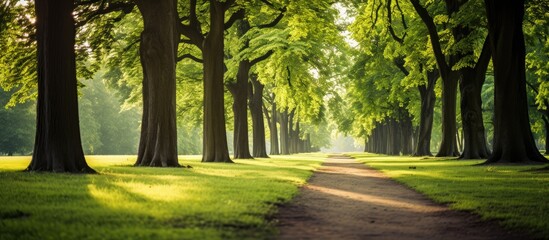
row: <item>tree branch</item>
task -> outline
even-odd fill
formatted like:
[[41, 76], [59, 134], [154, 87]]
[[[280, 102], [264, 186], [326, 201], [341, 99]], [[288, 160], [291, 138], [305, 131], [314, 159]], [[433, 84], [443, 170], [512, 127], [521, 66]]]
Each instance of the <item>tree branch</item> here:
[[197, 0], [190, 0], [190, 5], [189, 22], [189, 26], [194, 29], [201, 34], [202, 32], [201, 28], [201, 24], [197, 17], [196, 10], [197, 4]]
[[480, 55], [474, 68], [477, 73], [480, 73], [485, 74], [489, 64], [491, 57], [491, 50], [489, 42], [489, 37], [487, 34], [485, 41], [484, 41], [482, 50]]
[[224, 2], [222, 6], [223, 6], [223, 11], [227, 11], [231, 6], [232, 5], [234, 4], [236, 0], [226, 0], [226, 2]]
[[225, 24], [224, 29], [226, 30], [230, 28], [236, 21], [244, 18], [245, 16], [245, 10], [243, 9], [239, 9], [237, 12], [233, 13], [229, 19]]
[[270, 28], [275, 26], [282, 20], [287, 9], [286, 7], [283, 7], [280, 11], [279, 15], [271, 22], [266, 24], [259, 25], [256, 27], [262, 29], [266, 28]]
[[182, 35], [188, 38], [189, 39], [180, 39], [180, 42], [192, 44], [196, 46], [200, 49], [202, 50], [203, 48], [202, 43], [204, 39], [202, 33], [198, 31], [194, 28], [189, 25], [186, 25], [181, 23], [179, 26], [179, 30]]
[[409, 71], [406, 69], [404, 65], [405, 63], [404, 57], [400, 56], [393, 59], [393, 64], [406, 76], [410, 75], [409, 74]]
[[410, 0], [414, 8], [426, 26], [428, 30], [430, 38], [437, 64], [441, 73], [447, 74], [451, 70], [448, 65], [445, 59], [445, 56], [442, 51], [440, 42], [440, 38], [437, 31], [436, 26], [434, 23], [433, 19], [429, 14], [426, 8], [422, 7], [418, 0]]
[[90, 13], [84, 20], [80, 21], [75, 24], [76, 28], [78, 28], [84, 25], [101, 15], [113, 12], [120, 11], [124, 12], [125, 14], [130, 13], [133, 9], [135, 5], [134, 3], [130, 2], [119, 2], [115, 3], [109, 4], [105, 8], [103, 3], [102, 5], [99, 9]]
[[260, 0], [260, 1], [273, 8], [275, 8], [274, 4], [273, 4], [270, 2], [266, 0]]
[[[375, 19], [373, 19], [371, 28], [372, 30], [377, 22], [378, 17], [380, 9], [381, 9], [382, 5], [383, 5], [381, 1], [380, 2], [375, 12]], [[375, 0], [374, 3], [375, 5]], [[373, 9], [372, 10], [373, 12]]]
[[196, 11], [197, 5], [197, 0], [190, 0], [189, 5], [189, 16], [180, 18], [181, 22], [188, 18], [189, 22], [189, 25], [181, 23], [179, 25], [179, 32], [183, 35], [189, 39], [180, 39], [180, 42], [189, 44], [193, 44], [202, 50], [203, 46], [202, 45], [204, 38], [202, 31], [200, 22], [197, 17]]
[[392, 13], [391, 4], [391, 0], [387, 0], [387, 7], [386, 5], [387, 10], [388, 24], [388, 29], [393, 39], [402, 45], [404, 43], [404, 39], [406, 35], [406, 33], [405, 32], [402, 38], [401, 38], [397, 36], [392, 25]]
[[401, 15], [401, 19], [404, 29], [408, 29], [408, 27], [405, 20], [405, 16], [399, 4], [399, 0], [394, 1], [396, 2], [396, 6], [399, 11], [400, 11]]
[[84, 1], [79, 0], [75, 1], [75, 6], [89, 5], [92, 4], [102, 1], [105, 1], [103, 0], [92, 0]]
[[263, 55], [257, 58], [250, 61], [250, 66], [253, 66], [258, 63], [266, 59], [271, 56], [274, 52], [275, 51], [271, 50], [269, 51]]
[[182, 61], [184, 59], [190, 59], [198, 63], [203, 63], [203, 60], [191, 54], [183, 54], [185, 55], [178, 56], [176, 60], [178, 61], [176, 62]]

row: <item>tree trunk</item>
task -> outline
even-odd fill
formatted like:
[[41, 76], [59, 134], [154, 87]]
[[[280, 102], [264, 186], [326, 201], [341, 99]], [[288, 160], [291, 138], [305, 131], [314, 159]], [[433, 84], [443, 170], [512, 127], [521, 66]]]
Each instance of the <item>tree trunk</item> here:
[[[278, 130], [277, 126], [278, 118], [278, 114], [276, 108], [276, 102], [273, 101], [271, 108], [271, 118], [269, 122], [270, 138], [270, 154], [273, 155], [279, 155], [280, 153], [279, 149]], [[265, 110], [264, 114], [268, 117], [268, 112], [265, 108]], [[274, 95], [273, 98], [274, 100]]]
[[488, 20], [490, 43], [494, 68], [494, 85], [495, 89], [494, 108], [494, 142], [493, 155], [484, 163], [520, 163], [549, 162], [540, 153], [536, 147], [530, 126], [528, 111], [526, 91], [525, 60], [525, 45], [522, 27], [524, 12], [524, 0], [508, 1], [485, 0], [486, 11]]
[[404, 155], [408, 155], [412, 154], [413, 150], [412, 139], [413, 139], [412, 126], [412, 119], [410, 115], [406, 109], [402, 109], [402, 115], [399, 124], [401, 144], [400, 145], [401, 147], [400, 152]]
[[443, 74], [440, 75], [444, 75], [442, 85], [443, 85], [442, 94], [442, 140], [440, 148], [436, 156], [438, 157], [455, 156], [459, 156], [456, 139], [456, 113], [457, 91], [458, 79], [459, 75], [455, 72]]
[[[487, 37], [484, 44], [482, 51], [478, 60], [474, 67], [465, 67], [460, 70], [461, 74], [460, 88], [461, 98], [461, 113], [463, 133], [463, 138], [464, 144], [461, 159], [479, 159], [486, 158], [490, 155], [487, 145], [482, 113], [482, 99], [481, 95], [482, 87], [485, 81], [486, 72], [490, 59], [490, 52], [489, 41]], [[461, 31], [456, 30], [454, 35], [469, 35], [470, 31], [466, 29]], [[467, 55], [473, 55], [472, 51]], [[457, 38], [463, 38], [463, 36]]]
[[234, 159], [248, 159], [252, 158], [249, 150], [248, 127], [247, 105], [248, 83], [248, 77], [251, 66], [249, 60], [241, 60], [239, 64], [236, 83], [229, 86], [234, 100], [233, 104], [234, 120]]
[[[263, 92], [264, 86], [258, 80], [256, 75], [252, 75], [250, 79], [252, 83], [251, 92], [249, 101], [249, 105], [252, 118], [253, 134], [253, 156], [255, 157], [268, 158], [266, 151], [265, 130], [263, 114]], [[276, 131], [275, 134], [276, 137]]]
[[300, 137], [300, 122], [298, 121], [297, 120], [294, 135], [294, 147], [295, 153], [299, 153], [303, 152], [302, 149], [302, 141]]
[[284, 112], [280, 113], [280, 153], [284, 155], [286, 155], [290, 154], [289, 149], [289, 141], [288, 120], [288, 111], [287, 108]]
[[427, 72], [427, 86], [419, 86], [419, 91], [421, 98], [421, 111], [420, 115], [419, 126], [416, 149], [415, 148], [414, 156], [432, 156], [431, 151], [431, 134], [433, 130], [433, 111], [434, 113], [436, 99], [435, 94], [435, 87], [439, 74], [438, 70], [435, 70]]
[[434, 90], [439, 74], [437, 70], [427, 72], [427, 86], [418, 86], [419, 90], [421, 99], [421, 106], [420, 121], [416, 146], [414, 156], [432, 156], [430, 148], [431, 136], [432, 132], [433, 120], [433, 115], [436, 99]]
[[400, 151], [401, 147], [400, 145], [401, 141], [400, 137], [399, 128], [397, 121], [394, 119], [390, 119], [388, 123], [389, 138], [388, 145], [388, 154], [391, 155], [400, 155]]
[[177, 149], [176, 104], [176, 58], [179, 35], [177, 28], [178, 18], [176, 0], [163, 0], [159, 1], [147, 0], [138, 0], [137, 5], [143, 17], [144, 23], [144, 29], [141, 34], [140, 51], [140, 57], [143, 70], [143, 111], [140, 141], [137, 160], [134, 166], [179, 167]]
[[38, 90], [37, 113], [37, 123], [33, 156], [27, 171], [39, 171], [85, 173], [94, 173], [95, 171], [88, 166], [85, 160], [81, 144], [78, 109], [76, 70], [74, 46], [75, 42], [75, 27], [72, 13], [74, 6], [74, 0], [36, 0], [35, 4], [37, 32], [38, 64]]
[[294, 144], [295, 139], [294, 124], [294, 111], [291, 111], [288, 116], [288, 142], [287, 144], [288, 150], [290, 154], [294, 154], [295, 153]]
[[462, 73], [462, 77], [460, 86], [461, 96], [461, 113], [464, 145], [461, 159], [481, 159], [489, 157], [489, 152], [487, 145], [482, 114], [482, 101], [481, 96], [482, 86], [484, 83], [485, 76], [471, 68], [461, 69]]
[[545, 128], [545, 154], [546, 156], [549, 150], [549, 121], [546, 116], [543, 116], [543, 125]]
[[[459, 77], [459, 73], [452, 70], [452, 67], [458, 59], [454, 56], [446, 56], [443, 52], [438, 31], [433, 19], [429, 14], [428, 10], [421, 5], [419, 0], [409, 0], [424, 23], [428, 30], [431, 44], [433, 51], [442, 80], [443, 89], [442, 94], [442, 142], [437, 156], [458, 156], [456, 137], [456, 107], [457, 85]], [[449, 16], [458, 10], [456, 1], [446, 1], [447, 12]], [[447, 58], [450, 60], [448, 65], [447, 60]]]
[[224, 86], [223, 82], [224, 78], [224, 25], [225, 11], [223, 2], [215, 1], [210, 1], [210, 31], [204, 40], [203, 47], [204, 89], [203, 147], [203, 162], [225, 162], [232, 163], [229, 154], [227, 145], [225, 121], [224, 106]]
[[[247, 104], [248, 97], [249, 73], [252, 65], [249, 60], [245, 59], [240, 61], [236, 78], [236, 83], [230, 85], [229, 88], [233, 97], [234, 127], [234, 159], [248, 159], [252, 158], [249, 149], [248, 127]], [[237, 34], [240, 38], [251, 28], [246, 20], [239, 20], [237, 25], [238, 27]], [[247, 39], [241, 50], [248, 48], [249, 44]]]

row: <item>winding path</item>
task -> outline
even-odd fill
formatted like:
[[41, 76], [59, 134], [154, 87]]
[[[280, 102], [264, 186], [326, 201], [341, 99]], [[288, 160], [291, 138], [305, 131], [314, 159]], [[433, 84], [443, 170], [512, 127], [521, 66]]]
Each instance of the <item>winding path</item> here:
[[320, 169], [314, 173], [306, 186], [302, 187], [297, 197], [288, 204], [281, 207], [276, 217], [280, 233], [279, 239], [437, 239], [526, 239], [502, 229], [493, 222], [484, 222], [478, 217], [468, 213], [450, 210], [445, 206], [435, 203], [419, 193], [390, 179], [380, 172], [354, 160], [348, 156], [339, 155], [328, 158]]

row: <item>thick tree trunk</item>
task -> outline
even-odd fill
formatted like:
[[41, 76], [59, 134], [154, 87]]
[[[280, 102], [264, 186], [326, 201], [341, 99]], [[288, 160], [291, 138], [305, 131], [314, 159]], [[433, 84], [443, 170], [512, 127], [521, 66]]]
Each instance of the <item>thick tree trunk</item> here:
[[488, 151], [482, 114], [482, 105], [481, 92], [484, 81], [484, 74], [477, 73], [474, 69], [468, 68], [462, 70], [462, 78], [460, 86], [461, 96], [461, 113], [464, 143], [461, 159], [479, 159], [486, 158], [490, 155]]
[[455, 156], [459, 156], [459, 152], [457, 147], [456, 136], [456, 112], [457, 92], [457, 88], [459, 75], [455, 72], [446, 73], [442, 83], [443, 87], [442, 92], [442, 140], [440, 148], [436, 156], [438, 157]]
[[494, 142], [493, 155], [484, 163], [520, 163], [549, 162], [540, 153], [536, 147], [530, 126], [528, 111], [526, 91], [525, 60], [525, 45], [522, 27], [524, 12], [524, 0], [507, 1], [485, 0], [489, 29], [490, 43], [494, 68], [494, 85], [495, 89], [494, 110]]
[[248, 82], [248, 77], [251, 66], [250, 62], [247, 60], [242, 60], [239, 64], [236, 83], [229, 86], [234, 100], [233, 104], [234, 120], [234, 159], [248, 159], [252, 158], [249, 149], [248, 126], [247, 106]]
[[432, 156], [430, 148], [431, 136], [432, 132], [434, 108], [436, 100], [434, 89], [437, 80], [439, 76], [438, 71], [429, 71], [427, 74], [427, 86], [418, 86], [419, 90], [421, 99], [421, 105], [420, 122], [418, 131], [415, 151], [413, 156]]
[[263, 114], [263, 94], [264, 86], [258, 80], [256, 75], [252, 75], [250, 79], [251, 79], [252, 84], [250, 88], [251, 89], [250, 93], [249, 106], [252, 118], [253, 134], [253, 156], [256, 157], [267, 158], [268, 156], [266, 152], [265, 127], [264, 119]]
[[143, 17], [144, 23], [144, 29], [141, 35], [140, 56], [143, 72], [143, 111], [140, 141], [137, 160], [134, 166], [179, 167], [177, 149], [176, 104], [176, 78], [175, 74], [177, 48], [179, 40], [177, 7], [175, 0], [163, 0], [159, 1], [147, 0], [138, 0], [137, 5]]
[[34, 171], [68, 172], [77, 173], [94, 173], [95, 171], [88, 166], [85, 160], [81, 144], [78, 109], [76, 70], [74, 46], [75, 42], [75, 27], [72, 13], [74, 6], [74, 0], [36, 0], [35, 4], [37, 33], [38, 63], [38, 85], [37, 122], [34, 151], [31, 162], [26, 171]]
[[280, 152], [281, 154], [286, 155], [290, 154], [289, 149], [289, 139], [288, 114], [288, 110], [285, 110], [285, 111], [279, 114], [280, 118]]
[[[466, 67], [461, 69], [460, 91], [461, 95], [461, 113], [463, 133], [463, 151], [460, 157], [462, 159], [477, 159], [486, 158], [490, 155], [487, 145], [482, 113], [482, 100], [481, 93], [485, 78], [486, 72], [490, 59], [490, 52], [489, 41], [487, 37], [484, 44], [482, 51], [478, 60], [474, 67]], [[468, 35], [472, 32], [467, 28], [463, 28], [454, 30], [454, 36], [458, 41]], [[473, 52], [470, 52], [466, 55], [473, 55]]]
[[204, 41], [203, 46], [204, 90], [204, 106], [203, 129], [203, 162], [225, 162], [232, 163], [229, 154], [227, 145], [225, 121], [224, 106], [224, 86], [223, 82], [224, 68], [224, 23], [225, 14], [224, 3], [217, 1], [210, 1], [210, 30]]

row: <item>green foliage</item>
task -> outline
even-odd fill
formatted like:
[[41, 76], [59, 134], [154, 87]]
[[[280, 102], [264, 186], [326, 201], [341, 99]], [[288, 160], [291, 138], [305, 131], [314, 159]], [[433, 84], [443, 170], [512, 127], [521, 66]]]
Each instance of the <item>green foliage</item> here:
[[7, 106], [13, 107], [18, 103], [23, 103], [36, 98], [37, 91], [36, 52], [36, 46], [34, 25], [34, 4], [30, 1], [3, 1], [0, 5], [0, 53], [0, 85], [5, 91], [9, 91], [12, 95], [11, 99], [7, 102]]
[[0, 223], [3, 227], [0, 235], [1, 239], [24, 238], [40, 238], [49, 239], [74, 238], [103, 239], [107, 238], [124, 239], [264, 239], [275, 234], [275, 225], [268, 220], [278, 205], [289, 201], [297, 192], [298, 186], [303, 185], [314, 169], [319, 167], [323, 156], [317, 154], [254, 160], [236, 160], [236, 164], [201, 163], [199, 157], [186, 157], [179, 160], [182, 165], [193, 165], [192, 169], [175, 168], [167, 169], [129, 167], [135, 160], [135, 156], [87, 157], [88, 163], [101, 174], [96, 175], [36, 174], [17, 172], [28, 164], [30, 158], [0, 158]]
[[81, 96], [79, 100], [79, 107], [82, 142], [83, 149], [86, 154], [133, 154], [137, 152], [137, 148], [140, 125], [140, 117], [137, 109], [123, 109], [121, 103], [112, 90], [107, 89], [103, 81], [98, 77], [102, 73], [98, 73], [94, 79], [83, 81], [85, 85], [81, 90]]
[[549, 211], [549, 203], [539, 197], [549, 195], [549, 174], [545, 172], [533, 172], [528, 170], [537, 169], [541, 166], [473, 166], [483, 162], [483, 160], [466, 161], [460, 160], [451, 160], [439, 158], [393, 157], [368, 154], [352, 154], [359, 160], [374, 168], [379, 169], [392, 178], [424, 194], [437, 202], [449, 205], [451, 209], [470, 211], [488, 220], [496, 220], [511, 229], [529, 232], [542, 239], [549, 234], [549, 223], [546, 218]]
[[[12, 155], [16, 154], [27, 155], [32, 152], [34, 140], [35, 118], [36, 118], [35, 111], [35, 105], [28, 102], [26, 103], [17, 105], [9, 108], [1, 107], [0, 110], [0, 135], [0, 154]], [[3, 106], [10, 101], [11, 93], [0, 90], [0, 106]]]

